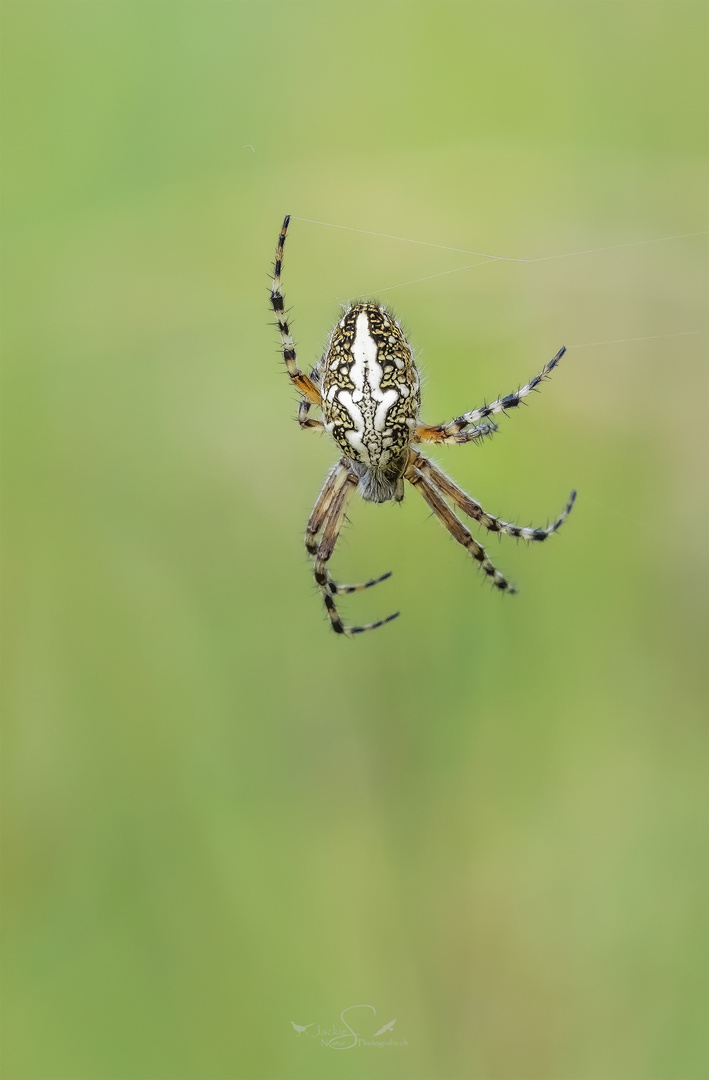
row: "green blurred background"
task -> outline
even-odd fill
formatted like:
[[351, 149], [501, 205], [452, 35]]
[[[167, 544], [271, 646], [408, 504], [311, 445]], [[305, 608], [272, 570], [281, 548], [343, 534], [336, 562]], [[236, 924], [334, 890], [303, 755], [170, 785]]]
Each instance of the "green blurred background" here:
[[[700, 725], [706, 693], [704, 443], [707, 398], [701, 306], [707, 236], [643, 242], [707, 229], [705, 171], [707, 6], [696, 3], [50, 2], [3, 4], [5, 228], [5, 801], [5, 1080], [692, 1080], [706, 1076], [705, 746]], [[343, 581], [395, 570], [392, 581], [342, 604], [353, 623], [403, 610], [396, 624], [351, 642], [331, 634], [302, 549], [302, 529], [336, 449], [328, 439], [299, 432], [267, 305], [268, 272], [283, 214], [520, 259], [613, 248], [535, 263], [493, 262], [446, 276], [477, 257], [294, 220], [283, 280], [304, 367], [315, 360], [344, 299], [364, 292], [390, 301], [409, 332], [425, 373], [424, 419], [437, 423], [519, 386], [564, 344], [574, 347], [544, 391], [482, 447], [443, 447], [433, 456], [494, 514], [543, 525], [577, 486], [579, 503], [560, 535], [541, 548], [489, 541], [494, 560], [521, 588], [514, 600], [493, 594], [412, 491], [402, 507], [356, 503], [332, 568]], [[399, 1045], [336, 1051], [319, 1038], [354, 1004], [374, 1007], [345, 1015], [366, 1038], [390, 1020]]]

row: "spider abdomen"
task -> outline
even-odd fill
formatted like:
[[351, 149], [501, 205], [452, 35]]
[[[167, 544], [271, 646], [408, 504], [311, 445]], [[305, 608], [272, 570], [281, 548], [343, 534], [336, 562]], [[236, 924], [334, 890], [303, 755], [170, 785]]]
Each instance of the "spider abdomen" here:
[[334, 328], [325, 358], [322, 386], [322, 408], [325, 425], [345, 455], [360, 467], [355, 470], [362, 475], [370, 471], [393, 480], [399, 475], [399, 463], [405, 461], [412, 428], [417, 420], [420, 402], [419, 381], [411, 349], [395, 319], [381, 306], [371, 303], [352, 305]]

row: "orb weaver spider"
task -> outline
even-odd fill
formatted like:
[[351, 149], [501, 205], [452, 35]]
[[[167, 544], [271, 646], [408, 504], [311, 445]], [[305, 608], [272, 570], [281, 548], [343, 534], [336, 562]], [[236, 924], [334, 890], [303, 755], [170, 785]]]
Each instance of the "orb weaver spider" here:
[[[284, 247], [291, 216], [286, 216], [278, 239], [270, 301], [280, 331], [282, 354], [288, 375], [301, 397], [297, 418], [301, 428], [330, 433], [343, 455], [328, 475], [308, 522], [304, 545], [314, 561], [314, 575], [335, 633], [351, 636], [380, 627], [398, 617], [399, 611], [371, 624], [349, 626], [342, 622], [334, 597], [367, 589], [391, 577], [390, 572], [359, 585], [338, 585], [329, 574], [328, 565], [343, 526], [350, 497], [356, 487], [364, 500], [377, 503], [403, 500], [406, 480], [415, 488], [451, 535], [468, 551], [497, 590], [512, 593], [517, 591], [489, 561], [485, 552], [449, 506], [446, 500], [489, 531], [540, 543], [557, 531], [573, 507], [575, 490], [557, 520], [545, 528], [521, 527], [493, 517], [414, 447], [419, 443], [456, 444], [478, 442], [498, 430], [489, 417], [518, 406], [553, 371], [566, 350], [563, 346], [535, 378], [515, 392], [462, 415], [448, 423], [429, 426], [419, 423], [420, 384], [411, 348], [392, 312], [376, 302], [350, 303], [332, 330], [327, 350], [308, 375], [298, 368], [295, 347], [284, 306], [281, 282]], [[322, 420], [309, 417], [313, 404], [321, 409]]]

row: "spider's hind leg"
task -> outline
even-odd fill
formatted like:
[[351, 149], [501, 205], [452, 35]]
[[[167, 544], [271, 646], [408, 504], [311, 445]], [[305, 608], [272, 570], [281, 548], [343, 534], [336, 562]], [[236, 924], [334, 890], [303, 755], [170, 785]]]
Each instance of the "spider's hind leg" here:
[[[327, 430], [324, 421], [309, 418], [309, 413], [312, 406], [313, 402], [304, 397], [299, 404], [297, 419], [301, 429], [323, 431]], [[314, 366], [311, 370], [309, 378], [319, 391], [320, 387], [322, 367], [324, 360], [324, 355]]]
[[298, 368], [295, 345], [291, 333], [285, 308], [285, 302], [281, 287], [281, 277], [285, 244], [291, 215], [286, 215], [279, 236], [274, 265], [274, 273], [270, 297], [270, 301], [280, 333], [282, 353], [288, 375], [298, 391], [307, 400], [313, 404], [321, 405], [321, 396], [319, 390], [311, 378]]
[[491, 421], [487, 421], [473, 427], [462, 430], [450, 431], [450, 425], [439, 425], [433, 426], [419, 425], [414, 432], [413, 443], [424, 442], [442, 444], [454, 444], [458, 445], [470, 442], [480, 442], [498, 432], [498, 425]]

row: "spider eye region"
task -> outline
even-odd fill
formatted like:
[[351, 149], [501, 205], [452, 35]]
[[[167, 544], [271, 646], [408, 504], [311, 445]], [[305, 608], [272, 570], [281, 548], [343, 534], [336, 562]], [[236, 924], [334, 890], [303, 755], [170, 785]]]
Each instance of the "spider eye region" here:
[[410, 441], [411, 429], [417, 418], [420, 401], [420, 386], [411, 348], [394, 318], [383, 307], [371, 303], [352, 305], [334, 328], [324, 362], [322, 394], [324, 419], [341, 450], [352, 461], [376, 470], [384, 469], [401, 456]]

